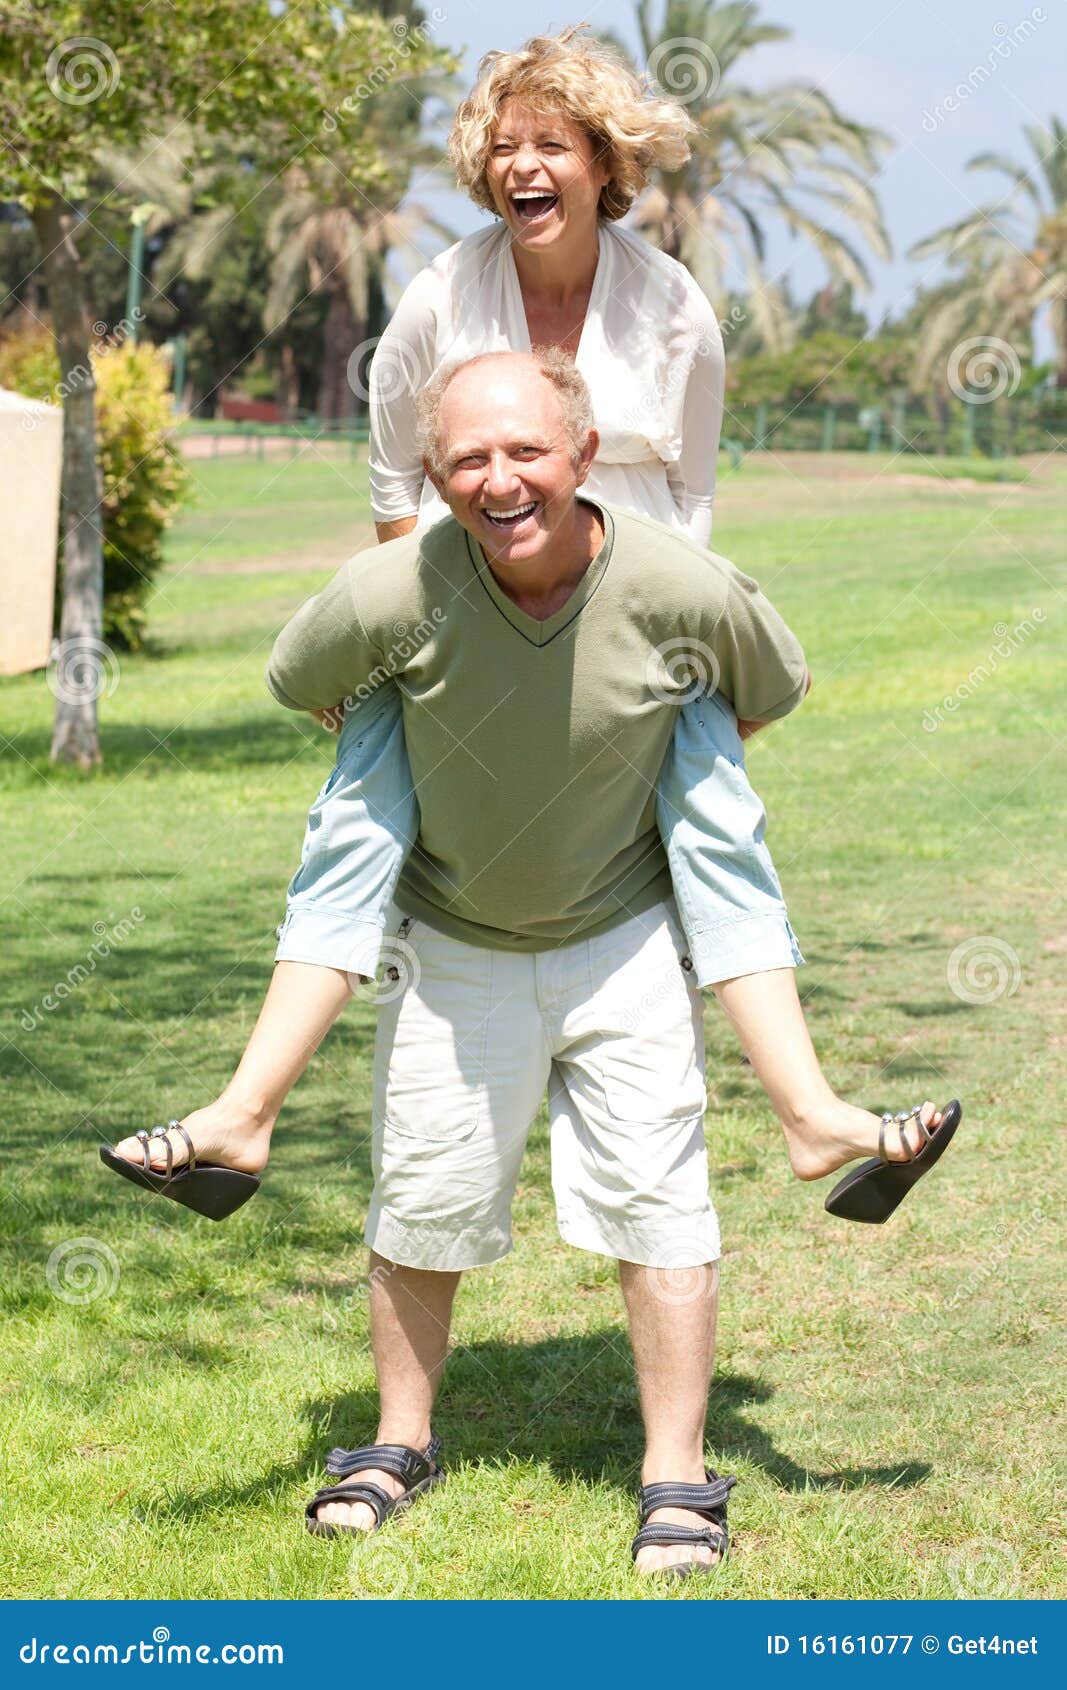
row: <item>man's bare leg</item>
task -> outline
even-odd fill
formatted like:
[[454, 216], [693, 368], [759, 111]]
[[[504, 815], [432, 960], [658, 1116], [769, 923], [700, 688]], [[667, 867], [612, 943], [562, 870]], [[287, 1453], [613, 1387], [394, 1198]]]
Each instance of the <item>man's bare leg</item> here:
[[[258, 1174], [267, 1162], [273, 1126], [285, 1099], [352, 994], [352, 977], [343, 971], [312, 964], [283, 961], [276, 964], [266, 998], [238, 1068], [217, 1100], [180, 1118], [202, 1160]], [[141, 1145], [131, 1136], [115, 1146], [117, 1153], [140, 1165], [143, 1159]], [[170, 1134], [175, 1167], [187, 1161], [188, 1153], [180, 1134]], [[151, 1145], [153, 1164], [163, 1169], [167, 1158], [159, 1140]]]
[[[431, 1412], [446, 1361], [452, 1305], [461, 1274], [457, 1272], [432, 1272], [395, 1265], [372, 1251], [370, 1259], [370, 1309], [371, 1331], [380, 1400], [380, 1416], [374, 1443], [399, 1443], [423, 1451], [431, 1438]], [[324, 1503], [316, 1512], [322, 1522], [369, 1531], [376, 1525], [374, 1511], [364, 1503], [337, 1502]], [[373, 1468], [352, 1476], [351, 1484], [374, 1483], [396, 1498], [405, 1487], [394, 1475]]]
[[[824, 1077], [807, 1028], [792, 968], [750, 974], [715, 984], [713, 988], [778, 1116], [785, 1134], [792, 1170], [802, 1180], [816, 1180], [833, 1172], [852, 1159], [877, 1155], [881, 1117], [838, 1098]], [[938, 1126], [942, 1116], [929, 1101], [921, 1109], [924, 1125]], [[905, 1130], [911, 1151], [920, 1149], [923, 1141], [914, 1121]], [[892, 1159], [907, 1160], [900, 1141], [887, 1137], [887, 1152]]]
[[[704, 1436], [708, 1394], [713, 1368], [718, 1292], [718, 1264], [671, 1270], [669, 1286], [665, 1281], [667, 1271], [620, 1261], [620, 1282], [628, 1314], [646, 1442], [641, 1482], [705, 1483]], [[648, 1547], [640, 1550], [635, 1564], [642, 1575], [685, 1562], [714, 1563], [719, 1557], [706, 1546]], [[709, 1522], [685, 1509], [665, 1508], [653, 1511], [650, 1521], [705, 1528]]]

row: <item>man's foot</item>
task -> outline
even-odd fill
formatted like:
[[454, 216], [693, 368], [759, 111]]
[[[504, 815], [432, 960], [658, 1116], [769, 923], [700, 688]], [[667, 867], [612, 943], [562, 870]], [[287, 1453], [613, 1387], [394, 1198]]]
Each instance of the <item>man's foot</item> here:
[[[714, 1567], [722, 1558], [722, 1552], [705, 1544], [685, 1543], [672, 1545], [646, 1545], [638, 1549], [634, 1562], [635, 1570], [643, 1576], [682, 1566]], [[674, 1525], [705, 1531], [709, 1530], [709, 1516], [683, 1507], [665, 1506], [654, 1509], [646, 1515], [642, 1506], [641, 1526]], [[657, 1471], [646, 1469], [642, 1476], [642, 1487], [657, 1483], [678, 1483], [707, 1485], [708, 1476], [702, 1463], [681, 1463], [673, 1460], [661, 1477]], [[737, 1482], [730, 1478], [727, 1485]]]
[[[377, 1519], [373, 1509], [366, 1502], [355, 1502], [348, 1504], [337, 1500], [324, 1503], [316, 1509], [316, 1519], [322, 1523], [368, 1533], [375, 1529]], [[399, 1498], [407, 1488], [402, 1480], [396, 1476], [378, 1469], [366, 1469], [353, 1476], [350, 1482], [353, 1486], [361, 1484], [372, 1484], [377, 1486], [393, 1499]], [[345, 1485], [342, 1479], [338, 1485]]]
[[[275, 1116], [242, 1104], [224, 1094], [212, 1103], [180, 1118], [193, 1143], [197, 1160], [251, 1174], [259, 1174], [267, 1164]], [[130, 1136], [113, 1146], [115, 1153], [139, 1167], [143, 1165], [143, 1149], [136, 1137]], [[175, 1131], [169, 1134], [175, 1170], [188, 1162], [188, 1149], [181, 1134]], [[166, 1170], [166, 1153], [162, 1139], [150, 1139], [151, 1167], [161, 1173]]]
[[[704, 1544], [663, 1546], [649, 1545], [639, 1550], [634, 1563], [637, 1573], [644, 1576], [682, 1565], [715, 1566], [721, 1559], [721, 1554]], [[664, 1508], [653, 1511], [646, 1524], [673, 1524], [706, 1530], [708, 1522], [701, 1516], [687, 1510], [676, 1508]]]
[[[825, 1103], [782, 1123], [793, 1173], [802, 1181], [820, 1180], [856, 1158], [878, 1156], [881, 1117], [831, 1095]], [[913, 1119], [902, 1128], [894, 1127], [886, 1133], [886, 1153], [891, 1161], [906, 1162], [925, 1142]], [[921, 1117], [925, 1127], [932, 1129], [940, 1124], [942, 1116], [931, 1101], [922, 1105]]]
[[[358, 1486], [375, 1486], [395, 1501], [410, 1493], [411, 1500], [445, 1479], [445, 1475], [436, 1459], [442, 1445], [428, 1429], [412, 1439], [402, 1436], [391, 1437], [379, 1430], [374, 1443], [356, 1452], [332, 1451], [326, 1471], [336, 1476], [329, 1488], [340, 1489]], [[379, 1523], [375, 1510], [366, 1502], [331, 1498], [318, 1504], [313, 1498], [308, 1510], [317, 1526], [341, 1528], [362, 1533], [372, 1532]], [[355, 1472], [351, 1470], [354, 1457], [368, 1458], [381, 1445], [400, 1446], [400, 1464], [408, 1469], [406, 1478], [387, 1470], [357, 1464]]]

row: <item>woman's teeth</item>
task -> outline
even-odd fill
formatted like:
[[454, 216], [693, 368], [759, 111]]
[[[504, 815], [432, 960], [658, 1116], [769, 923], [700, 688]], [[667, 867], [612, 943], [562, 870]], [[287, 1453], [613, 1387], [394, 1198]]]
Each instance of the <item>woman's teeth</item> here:
[[504, 525], [524, 519], [528, 515], [535, 509], [535, 501], [507, 511], [490, 511], [486, 508], [483, 514], [492, 522], [497, 525]]
[[512, 201], [521, 219], [531, 221], [547, 213], [556, 207], [559, 195], [550, 193], [518, 191], [512, 195]]

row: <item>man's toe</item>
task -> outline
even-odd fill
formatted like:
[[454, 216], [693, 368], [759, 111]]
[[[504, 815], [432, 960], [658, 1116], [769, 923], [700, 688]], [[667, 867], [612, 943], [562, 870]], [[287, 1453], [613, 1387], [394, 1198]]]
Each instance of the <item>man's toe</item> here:
[[331, 1502], [318, 1511], [318, 1517], [323, 1523], [368, 1532], [373, 1529], [375, 1522], [374, 1512], [363, 1503], [346, 1504], [339, 1502]]

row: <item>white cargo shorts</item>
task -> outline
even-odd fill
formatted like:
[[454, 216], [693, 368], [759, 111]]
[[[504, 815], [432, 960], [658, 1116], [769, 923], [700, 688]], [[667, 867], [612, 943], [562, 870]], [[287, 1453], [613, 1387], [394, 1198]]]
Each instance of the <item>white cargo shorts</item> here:
[[534, 954], [476, 947], [391, 909], [386, 927], [373, 1078], [372, 1159], [375, 1182], [364, 1235], [368, 1244], [390, 1262], [432, 1271], [461, 1270], [498, 1261], [511, 1250], [510, 1209], [527, 1137], [548, 1086], [553, 1190], [560, 1236], [574, 1246], [650, 1267], [683, 1268], [714, 1261], [720, 1254], [718, 1223], [710, 1198], [703, 1120], [706, 1105], [702, 1001], [672, 898], [602, 934]]

